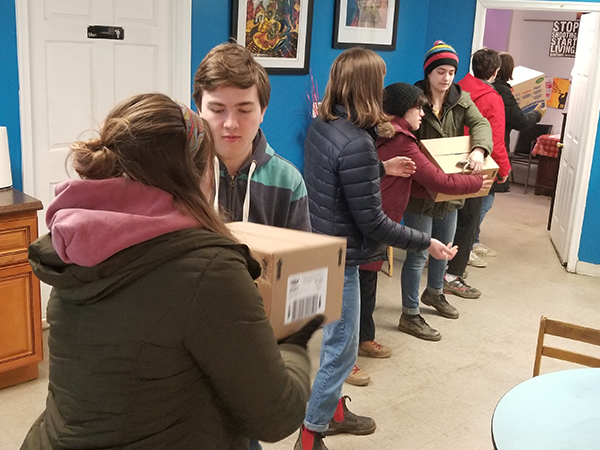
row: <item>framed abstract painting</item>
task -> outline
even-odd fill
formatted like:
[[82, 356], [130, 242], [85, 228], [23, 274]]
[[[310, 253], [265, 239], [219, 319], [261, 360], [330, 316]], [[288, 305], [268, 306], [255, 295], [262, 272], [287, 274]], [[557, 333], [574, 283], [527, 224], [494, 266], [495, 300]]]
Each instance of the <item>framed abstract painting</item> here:
[[269, 74], [307, 74], [309, 70], [310, 45], [312, 26], [313, 0], [233, 0], [232, 29], [232, 36], [239, 44], [243, 45], [251, 51], [258, 62], [265, 67]]
[[347, 48], [355, 46], [360, 46], [376, 50], [395, 50], [397, 32], [399, 0], [335, 0], [333, 43], [333, 48]]

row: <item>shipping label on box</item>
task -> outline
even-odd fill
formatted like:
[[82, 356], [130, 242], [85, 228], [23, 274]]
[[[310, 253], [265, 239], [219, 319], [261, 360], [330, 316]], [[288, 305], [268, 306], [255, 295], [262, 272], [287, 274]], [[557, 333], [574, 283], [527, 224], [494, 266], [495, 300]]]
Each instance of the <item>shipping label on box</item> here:
[[[436, 167], [447, 174], [455, 174], [460, 173], [469, 174], [473, 171], [464, 168], [471, 151], [470, 136], [455, 137], [431, 139], [424, 139], [420, 141], [421, 150]], [[437, 202], [484, 196], [489, 193], [489, 189], [470, 194], [456, 195], [444, 194], [427, 189], [433, 200]], [[488, 156], [484, 160], [482, 175], [487, 175], [494, 180], [498, 172], [499, 167], [492, 158]]]
[[234, 236], [242, 243], [248, 245], [253, 257], [261, 263], [262, 275], [255, 281], [263, 299], [264, 307], [277, 339], [282, 339], [296, 332], [316, 314], [324, 314], [326, 318], [325, 323], [336, 321], [341, 317], [345, 264], [346, 240], [342, 238], [245, 222], [234, 222], [227, 225]]
[[288, 277], [285, 307], [284, 326], [315, 314], [324, 314], [325, 310], [327, 294], [328, 267], [323, 267], [318, 269], [293, 274]]
[[524, 113], [532, 111], [537, 105], [546, 101], [546, 85], [544, 73], [521, 66], [516, 66], [513, 71], [513, 79], [509, 82], [512, 88], [513, 94], [517, 103]]

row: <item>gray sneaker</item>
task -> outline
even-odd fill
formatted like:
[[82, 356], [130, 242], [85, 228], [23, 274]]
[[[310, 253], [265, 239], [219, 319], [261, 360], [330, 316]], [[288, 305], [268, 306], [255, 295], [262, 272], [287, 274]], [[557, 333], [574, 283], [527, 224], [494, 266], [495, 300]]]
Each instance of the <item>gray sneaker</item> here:
[[479, 243], [473, 246], [473, 252], [477, 255], [481, 257], [494, 257], [498, 256], [496, 251], [491, 249], [480, 243]]
[[431, 341], [439, 341], [442, 336], [438, 331], [430, 327], [422, 316], [418, 314], [416, 315], [409, 315], [402, 312], [399, 323], [398, 329], [403, 332], [410, 334], [418, 338]]
[[473, 251], [471, 251], [469, 257], [468, 262], [467, 264], [474, 267], [483, 268], [487, 267], [488, 263], [482, 259]]
[[425, 305], [430, 306], [436, 309], [442, 316], [447, 318], [456, 319], [459, 317], [459, 313], [457, 309], [453, 306], [448, 303], [446, 299], [444, 294], [434, 294], [430, 293], [430, 291], [426, 289], [423, 293], [421, 297], [421, 302]]
[[481, 291], [471, 286], [464, 281], [464, 278], [458, 277], [456, 279], [450, 282], [444, 280], [444, 292], [447, 293], [453, 294], [460, 297], [468, 299], [475, 299], [481, 297]]

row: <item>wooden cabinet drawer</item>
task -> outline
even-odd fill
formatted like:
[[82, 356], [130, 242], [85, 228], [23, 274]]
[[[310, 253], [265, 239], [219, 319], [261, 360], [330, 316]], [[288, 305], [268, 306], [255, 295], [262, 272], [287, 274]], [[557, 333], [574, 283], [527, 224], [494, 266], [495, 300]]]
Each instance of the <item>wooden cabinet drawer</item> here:
[[22, 218], [14, 220], [10, 220], [0, 223], [0, 267], [12, 264], [16, 264], [27, 261], [27, 250], [28, 246], [37, 235], [37, 222], [34, 216], [29, 218]]
[[43, 359], [40, 294], [40, 283], [33, 273], [27, 258], [29, 244], [37, 238], [38, 231], [37, 222], [37, 211], [43, 207], [40, 201], [14, 189], [0, 189], [0, 389], [37, 378], [38, 374], [38, 363]]
[[29, 264], [22, 264], [11, 267], [0, 269], [0, 373], [27, 364], [40, 362], [43, 358], [42, 350], [40, 301], [39, 294], [39, 282], [33, 273]]

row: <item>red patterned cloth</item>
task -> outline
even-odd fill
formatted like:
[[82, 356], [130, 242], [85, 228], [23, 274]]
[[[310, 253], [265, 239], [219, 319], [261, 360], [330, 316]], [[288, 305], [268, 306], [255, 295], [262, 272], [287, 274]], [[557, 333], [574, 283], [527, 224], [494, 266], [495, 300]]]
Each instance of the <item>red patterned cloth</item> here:
[[560, 135], [557, 134], [553, 135], [542, 135], [538, 138], [536, 143], [532, 151], [532, 155], [538, 155], [556, 158], [558, 157], [558, 144], [560, 140]]

